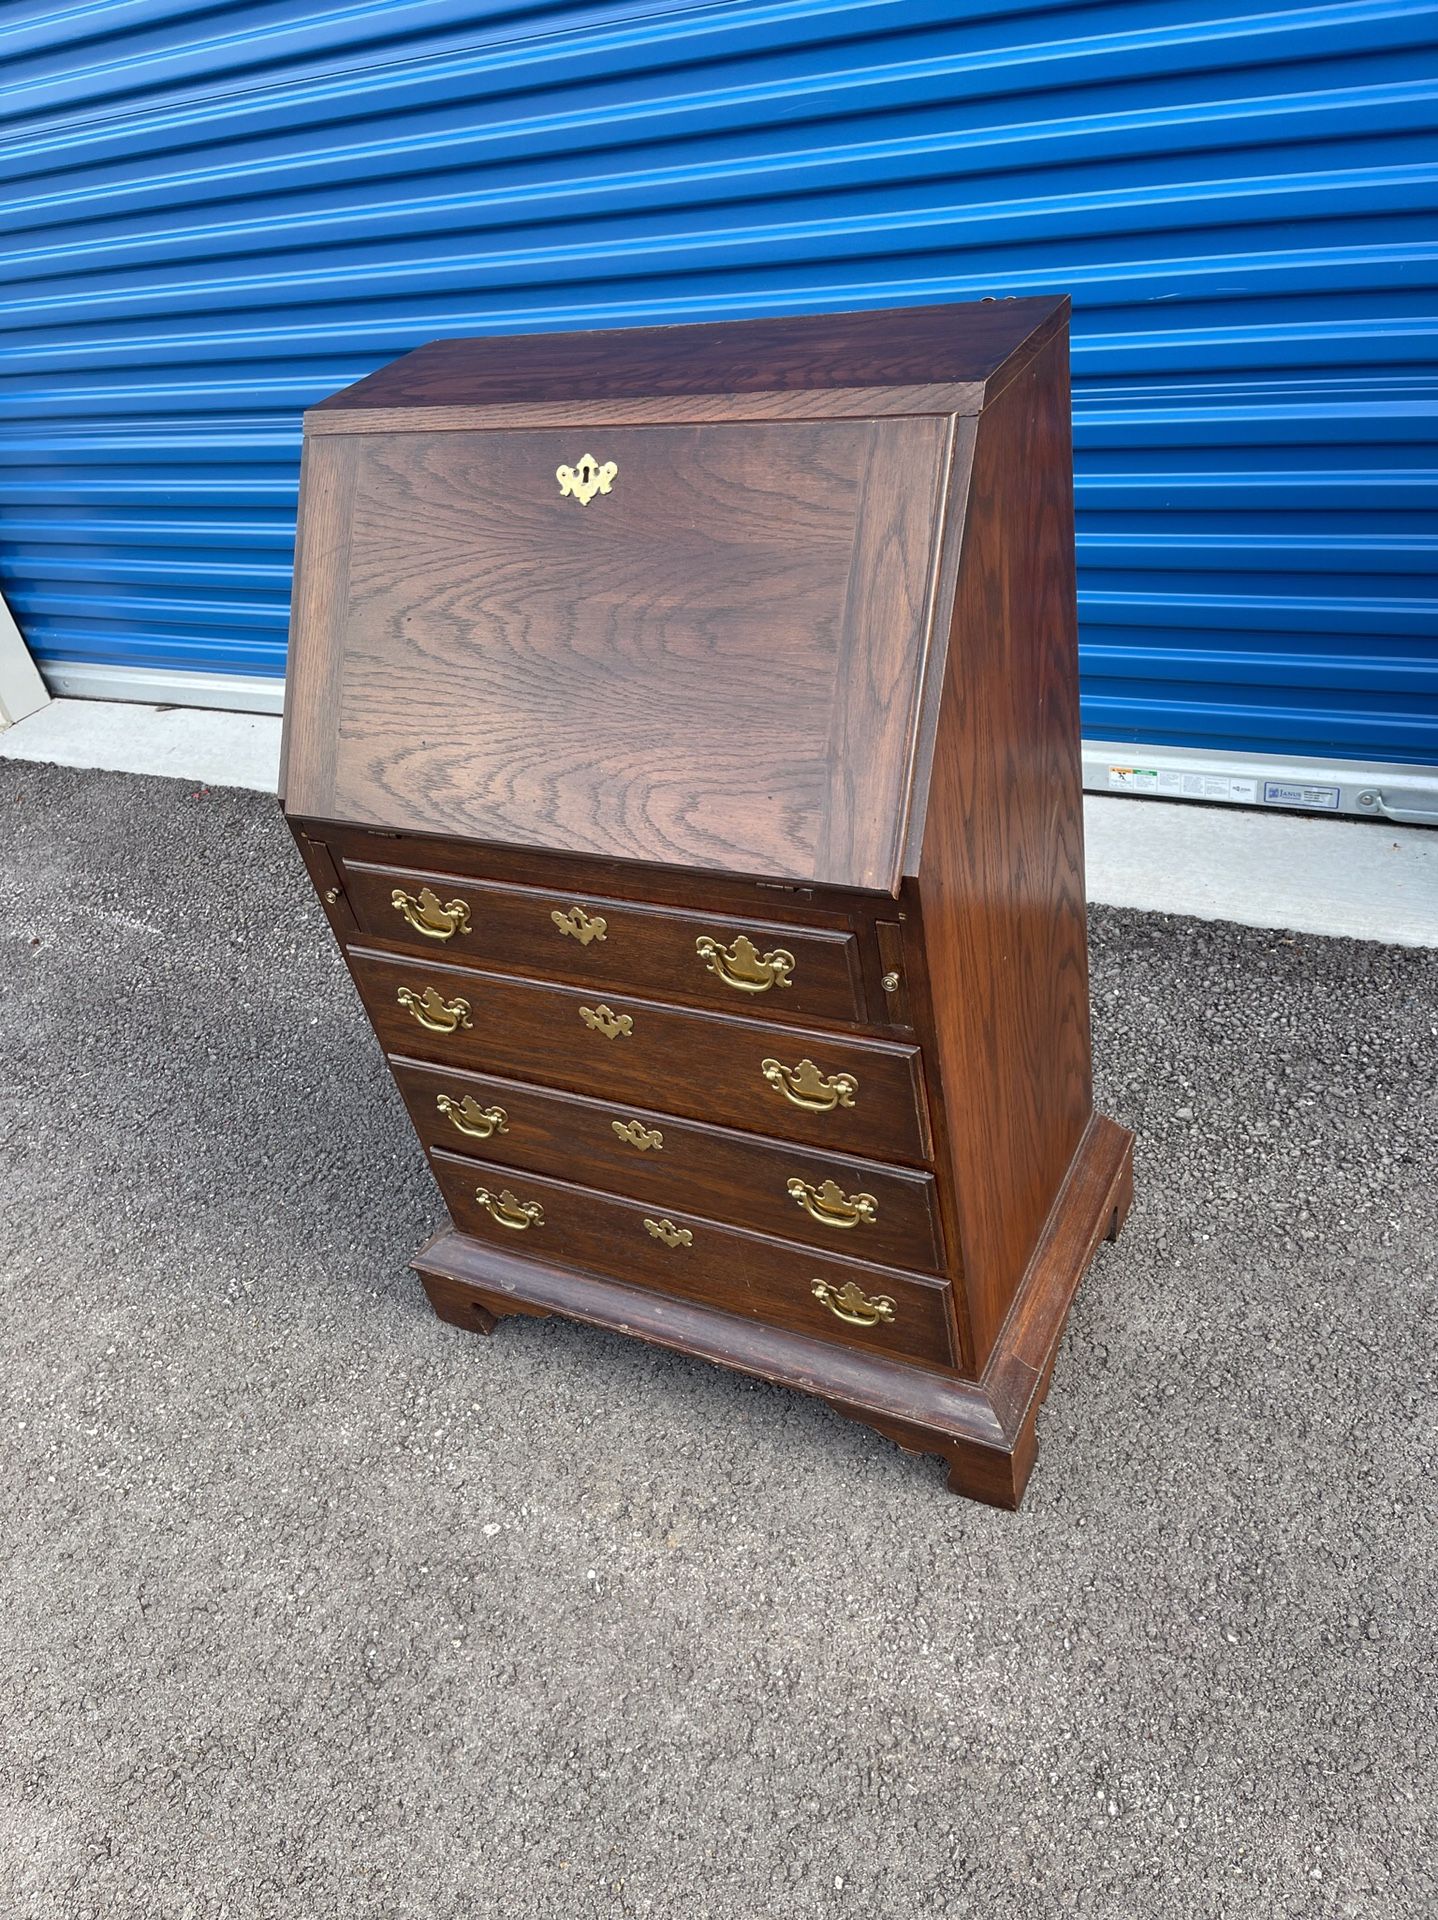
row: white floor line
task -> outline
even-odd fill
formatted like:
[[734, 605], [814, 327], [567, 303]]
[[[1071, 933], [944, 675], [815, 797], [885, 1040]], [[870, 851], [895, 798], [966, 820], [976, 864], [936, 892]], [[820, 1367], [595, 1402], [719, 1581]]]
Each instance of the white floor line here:
[[1438, 946], [1438, 831], [1348, 819], [1324, 819], [1226, 806], [1090, 795], [1085, 800], [1088, 894], [1093, 902], [1309, 933], [1339, 935], [1412, 946]]
[[271, 792], [277, 791], [281, 724], [280, 717], [185, 707], [159, 707], [126, 702], [58, 699], [0, 735], [0, 756], [76, 767], [184, 778], [206, 785], [239, 787]]
[[[1438, 831], [1175, 802], [1090, 795], [1085, 800], [1089, 899], [1099, 903], [1318, 934], [1342, 935], [1414, 946], [1438, 946]], [[280, 733], [279, 717], [83, 700], [58, 700], [0, 735], [0, 757], [188, 779], [203, 784], [274, 792], [277, 787]]]

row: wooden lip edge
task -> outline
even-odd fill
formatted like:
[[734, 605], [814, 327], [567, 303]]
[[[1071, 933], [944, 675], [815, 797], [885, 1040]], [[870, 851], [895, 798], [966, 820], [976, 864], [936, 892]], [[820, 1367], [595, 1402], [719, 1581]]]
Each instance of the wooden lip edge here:
[[1116, 1215], [1120, 1230], [1131, 1206], [1134, 1133], [1101, 1114], [1093, 1113], [998, 1334], [981, 1379], [1014, 1446], [1036, 1416], [1077, 1289]]
[[1049, 345], [1057, 334], [1067, 329], [1071, 319], [1072, 297], [1065, 295], [1060, 297], [1053, 308], [1014, 349], [1012, 353], [986, 378], [981, 411], [986, 410], [1002, 393]]
[[[532, 842], [479, 839], [465, 833], [327, 815], [280, 797], [279, 806], [290, 826], [319, 839], [357, 833], [404, 842], [426, 841], [462, 849], [490, 848], [507, 858], [539, 857], [591, 862], [601, 858], [640, 888], [650, 875], [691, 878], [701, 883], [712, 880], [798, 896], [802, 903], [810, 897], [835, 896], [887, 907], [899, 896], [904, 875], [897, 874], [892, 886], [868, 886], [848, 881], [834, 881], [819, 877], [716, 866], [665, 865], [612, 854], [597, 855], [577, 849]], [[284, 733], [289, 734], [287, 705]]]
[[[920, 1363], [842, 1345], [579, 1270], [504, 1254], [463, 1235], [450, 1221], [419, 1249], [409, 1264], [422, 1278], [464, 1286], [477, 1296], [477, 1304], [495, 1313], [557, 1314], [830, 1400], [839, 1401], [896, 1421], [946, 1433], [1007, 1452], [1002, 1429], [982, 1389], [958, 1376], [930, 1371]], [[904, 1276], [922, 1284], [922, 1276]]]
[[430, 401], [336, 408], [323, 401], [301, 415], [306, 435], [424, 432], [623, 430], [692, 426], [737, 427], [936, 416], [970, 417], [980, 412], [991, 397], [983, 380], [886, 386], [730, 391], [721, 389], [673, 395], [631, 396], [610, 401], [574, 399], [448, 403]]

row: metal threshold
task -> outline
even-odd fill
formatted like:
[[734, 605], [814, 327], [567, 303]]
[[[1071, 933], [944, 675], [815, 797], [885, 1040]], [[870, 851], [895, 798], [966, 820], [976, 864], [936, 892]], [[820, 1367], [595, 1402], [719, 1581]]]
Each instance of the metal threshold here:
[[1438, 826], [1438, 767], [1297, 757], [1084, 740], [1083, 747], [1084, 786], [1088, 791], [1156, 799], [1196, 801], [1311, 814], [1346, 815], [1416, 826]]

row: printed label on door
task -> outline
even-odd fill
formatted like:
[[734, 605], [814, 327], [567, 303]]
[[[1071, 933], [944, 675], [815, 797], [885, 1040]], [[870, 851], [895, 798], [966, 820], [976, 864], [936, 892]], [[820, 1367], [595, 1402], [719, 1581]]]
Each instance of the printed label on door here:
[[1107, 769], [1109, 789], [1141, 794], [1255, 805], [1258, 798], [1257, 782], [1253, 779], [1194, 771], [1148, 769], [1136, 767], [1111, 766]]
[[1330, 810], [1337, 810], [1340, 803], [1340, 789], [1336, 787], [1265, 781], [1263, 797], [1264, 803], [1272, 805]]

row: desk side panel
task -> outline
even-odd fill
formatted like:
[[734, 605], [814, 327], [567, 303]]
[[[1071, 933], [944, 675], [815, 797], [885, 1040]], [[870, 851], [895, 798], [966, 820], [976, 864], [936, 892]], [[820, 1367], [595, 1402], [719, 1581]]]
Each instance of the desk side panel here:
[[1067, 337], [1053, 341], [980, 418], [918, 874], [934, 1023], [925, 1043], [940, 1065], [975, 1365], [987, 1359], [1092, 1112]]

